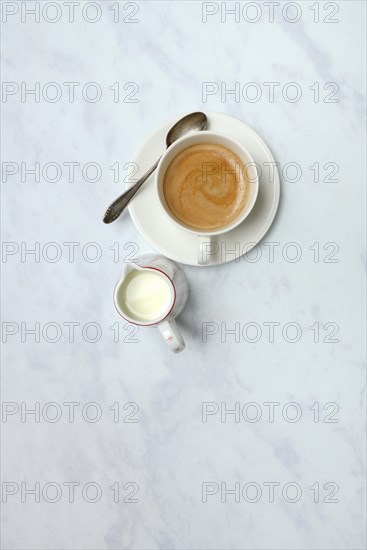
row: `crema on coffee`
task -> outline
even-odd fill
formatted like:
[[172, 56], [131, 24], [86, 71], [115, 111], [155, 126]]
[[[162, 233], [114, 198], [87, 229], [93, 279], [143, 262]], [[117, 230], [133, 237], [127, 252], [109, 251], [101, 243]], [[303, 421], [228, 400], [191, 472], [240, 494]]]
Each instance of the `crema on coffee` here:
[[169, 165], [164, 175], [163, 190], [166, 203], [175, 218], [182, 223], [193, 229], [212, 231], [226, 227], [236, 220], [242, 213], [248, 200], [250, 184], [246, 168], [238, 157], [230, 150], [220, 145], [208, 143], [200, 143], [189, 147], [177, 154]]

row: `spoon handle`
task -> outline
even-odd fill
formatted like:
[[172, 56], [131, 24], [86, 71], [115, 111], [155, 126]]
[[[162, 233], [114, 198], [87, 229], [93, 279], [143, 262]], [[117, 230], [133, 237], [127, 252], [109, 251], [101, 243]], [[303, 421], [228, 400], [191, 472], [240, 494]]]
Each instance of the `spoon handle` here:
[[103, 222], [107, 224], [113, 222], [118, 218], [129, 203], [143, 184], [147, 179], [154, 171], [157, 167], [160, 159], [158, 159], [154, 165], [132, 186], [110, 204], [105, 213], [103, 220]]

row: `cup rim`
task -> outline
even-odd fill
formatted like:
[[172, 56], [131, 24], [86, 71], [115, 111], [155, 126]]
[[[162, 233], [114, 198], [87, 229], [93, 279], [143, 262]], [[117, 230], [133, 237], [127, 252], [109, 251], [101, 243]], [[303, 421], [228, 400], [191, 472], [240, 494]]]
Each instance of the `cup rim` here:
[[153, 322], [138, 322], [124, 313], [122, 311], [118, 304], [117, 295], [118, 291], [124, 280], [123, 274], [115, 286], [113, 296], [113, 300], [115, 308], [121, 317], [131, 324], [138, 326], [155, 326], [167, 319], [171, 313], [176, 303], [176, 289], [172, 279], [168, 276], [165, 272], [158, 268], [149, 266], [138, 266], [144, 269], [149, 269], [157, 271], [167, 279], [170, 284], [172, 290], [171, 294], [173, 299], [167, 312], [166, 312]]
[[[170, 219], [177, 227], [197, 236], [213, 236], [222, 234], [231, 231], [243, 222], [249, 215], [253, 209], [257, 199], [259, 190], [259, 177], [255, 162], [246, 148], [238, 141], [227, 134], [205, 130], [185, 135], [178, 139], [164, 152], [159, 161], [156, 171], [155, 184], [159, 202], [161, 206]], [[249, 164], [255, 177], [251, 177], [251, 185], [255, 185], [255, 189], [250, 206], [246, 204], [244, 210], [241, 215], [230, 224], [222, 228], [218, 228], [213, 230], [203, 230], [192, 228], [179, 221], [164, 203], [161, 197], [160, 186], [163, 182], [162, 171], [162, 166], [166, 159], [168, 154], [172, 154], [172, 150], [174, 150], [185, 141], [189, 144], [192, 138], [197, 136], [205, 138], [205, 136], [224, 138], [230, 143], [234, 143], [237, 148], [241, 149], [243, 153], [248, 159], [245, 165]]]

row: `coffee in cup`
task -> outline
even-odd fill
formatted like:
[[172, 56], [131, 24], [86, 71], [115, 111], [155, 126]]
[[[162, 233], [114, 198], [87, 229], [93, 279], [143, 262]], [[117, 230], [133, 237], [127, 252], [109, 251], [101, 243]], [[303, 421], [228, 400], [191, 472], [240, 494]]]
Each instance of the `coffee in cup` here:
[[163, 183], [163, 193], [168, 208], [178, 221], [193, 229], [211, 231], [223, 228], [234, 222], [242, 213], [248, 200], [250, 183], [247, 173], [246, 168], [236, 154], [222, 145], [210, 143], [199, 143], [185, 148], [173, 158], [166, 170]]

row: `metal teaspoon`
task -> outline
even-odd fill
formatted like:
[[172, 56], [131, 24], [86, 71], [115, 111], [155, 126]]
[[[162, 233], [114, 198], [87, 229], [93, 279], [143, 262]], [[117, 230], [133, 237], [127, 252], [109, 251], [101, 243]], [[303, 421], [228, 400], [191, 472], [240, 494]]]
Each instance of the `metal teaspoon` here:
[[[103, 220], [104, 223], [108, 224], [116, 220], [133, 198], [143, 184], [154, 171], [157, 167], [161, 156], [152, 167], [140, 178], [138, 182], [128, 189], [110, 204], [105, 213]], [[207, 124], [207, 116], [202, 112], [194, 112], [180, 119], [170, 130], [167, 135], [166, 140], [167, 149], [175, 141], [185, 134], [190, 132], [201, 131], [205, 129]]]

